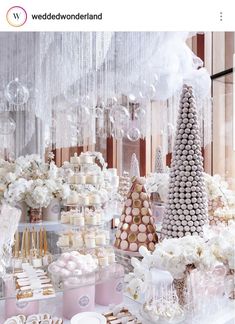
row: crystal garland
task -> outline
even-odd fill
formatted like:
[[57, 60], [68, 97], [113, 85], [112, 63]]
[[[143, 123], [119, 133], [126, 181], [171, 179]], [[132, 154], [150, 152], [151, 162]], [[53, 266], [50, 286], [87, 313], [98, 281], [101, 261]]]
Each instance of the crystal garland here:
[[[191, 80], [198, 95], [201, 99], [207, 95], [209, 88], [208, 74], [203, 68], [199, 69], [202, 65], [201, 60], [194, 55], [185, 43], [188, 33], [170, 32], [136, 32], [124, 33], [102, 32], [46, 33], [2, 33], [0, 37], [0, 53], [2, 60], [0, 66], [1, 77], [0, 84], [0, 111], [31, 111], [30, 118], [24, 140], [25, 146], [31, 139], [34, 131], [35, 117], [41, 120], [44, 130], [45, 146], [65, 147], [94, 144], [96, 135], [103, 137], [112, 136], [117, 139], [127, 138], [131, 141], [135, 141], [146, 136], [146, 128], [149, 102], [153, 100], [168, 100], [167, 107], [174, 107], [174, 99], [169, 99], [179, 91], [184, 79]], [[169, 132], [173, 132], [171, 125], [168, 120]], [[202, 108], [201, 117], [205, 113]]]

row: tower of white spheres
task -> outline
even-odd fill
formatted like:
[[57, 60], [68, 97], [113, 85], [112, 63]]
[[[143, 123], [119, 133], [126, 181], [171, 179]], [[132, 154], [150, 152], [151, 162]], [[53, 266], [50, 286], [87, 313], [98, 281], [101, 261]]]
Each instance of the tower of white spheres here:
[[204, 181], [203, 172], [203, 159], [201, 149], [199, 129], [196, 105], [192, 87], [184, 85], [180, 100], [180, 104], [178, 117], [176, 134], [172, 159], [170, 173], [168, 199], [165, 214], [163, 221], [162, 234], [162, 238], [181, 237], [188, 235], [198, 235], [202, 236], [203, 232], [203, 226], [207, 221], [207, 198]]

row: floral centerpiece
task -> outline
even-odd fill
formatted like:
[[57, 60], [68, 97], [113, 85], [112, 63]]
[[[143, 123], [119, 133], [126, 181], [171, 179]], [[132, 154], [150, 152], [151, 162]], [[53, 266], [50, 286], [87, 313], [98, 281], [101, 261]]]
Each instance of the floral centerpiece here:
[[26, 202], [31, 209], [39, 209], [47, 207], [54, 198], [61, 200], [66, 199], [70, 193], [70, 188], [65, 182], [53, 160], [48, 163], [43, 162], [38, 155], [28, 155], [24, 157], [22, 156], [18, 158], [12, 163], [5, 163], [2, 168], [7, 171], [2, 174], [0, 181], [2, 192], [2, 199], [14, 207], [18, 203]]
[[235, 222], [234, 222], [229, 226], [225, 226], [221, 225], [217, 228], [216, 233], [214, 230], [214, 234], [211, 235], [211, 237], [208, 242], [209, 245], [212, 253], [216, 259], [224, 264], [229, 269], [235, 270]]
[[139, 251], [143, 258], [141, 262], [135, 259], [132, 259], [132, 264], [134, 267], [134, 271], [126, 276], [125, 280], [128, 282], [127, 289], [134, 298], [138, 298], [139, 292], [144, 291], [147, 280], [149, 280], [149, 276], [152, 269], [156, 268], [162, 270], [169, 271], [174, 279], [174, 283], [179, 299], [182, 304], [184, 303], [184, 294], [187, 277], [192, 269], [196, 269], [205, 271], [211, 269], [213, 269], [218, 262], [217, 258], [212, 254], [207, 244], [204, 239], [198, 236], [186, 236], [182, 238], [165, 239], [157, 245], [153, 253], [151, 253], [143, 246]]
[[205, 234], [208, 239], [208, 245], [210, 249], [210, 253], [220, 262], [223, 263], [227, 270], [227, 278], [226, 282], [229, 284], [226, 284], [227, 293], [230, 298], [235, 298], [235, 222], [231, 222], [228, 227], [223, 224], [218, 225], [220, 226], [213, 227], [209, 227], [205, 229]]
[[187, 271], [192, 268], [196, 268], [202, 270], [206, 270], [211, 268], [215, 265], [216, 261], [215, 257], [210, 255], [210, 251], [204, 239], [200, 237], [195, 235], [196, 236], [186, 236], [179, 239], [175, 238], [164, 240], [159, 244], [153, 253], [153, 265], [163, 270], [169, 271], [172, 275], [174, 279], [182, 279]]

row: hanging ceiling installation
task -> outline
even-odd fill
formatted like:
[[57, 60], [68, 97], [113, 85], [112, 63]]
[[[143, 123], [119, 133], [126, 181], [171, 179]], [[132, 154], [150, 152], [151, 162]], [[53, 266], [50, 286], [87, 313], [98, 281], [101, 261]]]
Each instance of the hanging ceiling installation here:
[[[146, 108], [151, 100], [165, 100], [178, 93], [182, 85], [186, 81], [194, 86], [196, 93], [201, 100], [208, 95], [210, 87], [210, 79], [206, 70], [202, 68], [203, 62], [197, 57], [193, 53], [186, 44], [186, 40], [189, 34], [180, 32], [128, 32], [124, 33], [106, 32], [35, 33], [0, 33], [0, 111], [30, 111], [43, 121], [47, 145], [53, 142], [58, 147], [82, 145], [87, 138], [89, 142], [94, 142], [96, 134], [118, 138], [126, 137], [133, 141], [145, 136], [146, 130]], [[88, 122], [91, 127], [86, 127]]]

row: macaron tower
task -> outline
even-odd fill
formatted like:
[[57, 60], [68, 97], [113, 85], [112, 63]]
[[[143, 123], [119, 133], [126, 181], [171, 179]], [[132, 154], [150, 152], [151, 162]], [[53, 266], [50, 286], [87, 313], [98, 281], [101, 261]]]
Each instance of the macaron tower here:
[[181, 97], [177, 125], [173, 155], [171, 164], [168, 196], [168, 200], [162, 226], [161, 235], [161, 239], [166, 238], [175, 238], [190, 235], [198, 235], [203, 236], [203, 227], [206, 222], [208, 217], [207, 208], [207, 197], [203, 172], [203, 159], [201, 151], [200, 131], [199, 130], [198, 111], [196, 107], [196, 103], [192, 87], [184, 85]]
[[143, 246], [147, 247], [151, 251], [153, 251], [158, 240], [150, 206], [150, 200], [148, 195], [142, 182], [139, 178], [134, 177], [132, 180], [132, 185], [130, 190], [124, 203], [124, 207], [122, 213], [119, 225], [116, 234], [115, 244], [114, 244], [117, 249], [128, 252], [133, 252], [138, 253], [140, 247]]

